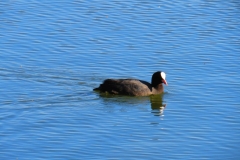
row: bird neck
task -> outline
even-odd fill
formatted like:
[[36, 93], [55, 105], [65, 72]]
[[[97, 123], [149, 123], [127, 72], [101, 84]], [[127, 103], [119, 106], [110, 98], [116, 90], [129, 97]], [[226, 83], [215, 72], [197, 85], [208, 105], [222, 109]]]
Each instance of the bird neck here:
[[154, 89], [156, 93], [162, 93], [163, 91], [163, 87], [162, 83], [158, 84], [157, 86], [153, 86]]
[[158, 86], [162, 86], [162, 83], [157, 82], [153, 82], [153, 80], [151, 84], [154, 88], [158, 88]]
[[155, 88], [156, 87], [160, 84], [162, 84], [156, 81], [152, 80], [151, 85]]

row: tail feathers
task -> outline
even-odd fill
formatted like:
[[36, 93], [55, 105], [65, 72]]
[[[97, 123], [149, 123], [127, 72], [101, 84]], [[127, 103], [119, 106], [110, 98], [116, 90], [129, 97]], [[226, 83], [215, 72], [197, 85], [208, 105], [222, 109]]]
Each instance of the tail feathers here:
[[99, 91], [100, 89], [100, 87], [95, 88], [92, 90], [96, 91]]
[[92, 89], [95, 91], [101, 91], [102, 89], [102, 85], [104, 84], [100, 84], [99, 87]]
[[123, 90], [122, 89], [120, 85], [118, 84], [116, 80], [112, 79], [107, 79], [102, 83], [104, 84], [100, 84], [99, 87], [92, 89], [95, 91], [106, 92], [114, 94], [119, 94], [119, 91]]

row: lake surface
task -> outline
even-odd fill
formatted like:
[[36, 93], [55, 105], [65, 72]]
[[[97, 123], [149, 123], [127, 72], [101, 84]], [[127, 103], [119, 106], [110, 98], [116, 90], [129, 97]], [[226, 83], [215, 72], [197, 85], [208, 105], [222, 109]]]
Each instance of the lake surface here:
[[[233, 160], [240, 159], [240, 62], [240, 4], [239, 0], [221, 1], [217, 0], [157, 1], [125, 1], [120, 0], [108, 1], [101, 1], [97, 0], [89, 1], [80, 0], [68, 1], [5, 0], [0, 2], [0, 151], [0, 159], [32, 159], [36, 160], [55, 159], [184, 159], [224, 159]], [[150, 82], [152, 74], [158, 70], [166, 72], [168, 84], [163, 95], [144, 97], [134, 97], [103, 95], [91, 90], [96, 87], [106, 78], [136, 78]]]

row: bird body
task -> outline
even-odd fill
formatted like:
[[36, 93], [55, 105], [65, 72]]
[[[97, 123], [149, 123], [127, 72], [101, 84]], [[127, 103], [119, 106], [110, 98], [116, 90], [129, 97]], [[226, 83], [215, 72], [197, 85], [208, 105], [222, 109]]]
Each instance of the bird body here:
[[163, 87], [162, 83], [168, 84], [167, 83], [165, 79], [166, 76], [164, 72], [155, 72], [152, 77], [152, 83], [149, 83], [145, 81], [134, 79], [106, 79], [99, 87], [94, 89], [94, 90], [98, 90], [101, 92], [106, 92], [112, 94], [126, 95], [133, 96], [146, 96], [154, 94], [159, 94], [163, 93]]

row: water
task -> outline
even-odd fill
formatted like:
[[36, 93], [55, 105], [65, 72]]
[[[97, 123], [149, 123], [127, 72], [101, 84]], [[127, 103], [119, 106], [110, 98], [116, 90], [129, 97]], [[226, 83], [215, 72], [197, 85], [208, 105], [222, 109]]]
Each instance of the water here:
[[[239, 97], [240, 93], [239, 71], [240, 67], [240, 32], [239, 9], [240, 3], [236, 1], [210, 1], [206, 0], [192, 1], [161, 1], [157, 2], [143, 1], [100, 1], [96, 0], [90, 2], [78, 0], [72, 1], [29, 1], [7, 0], [0, 3], [0, 110], [0, 159], [185, 159], [239, 159], [240, 135]], [[150, 82], [152, 73], [159, 70], [166, 72], [168, 84], [163, 95], [147, 97], [105, 96], [91, 90], [96, 87], [106, 78], [136, 78]]]

